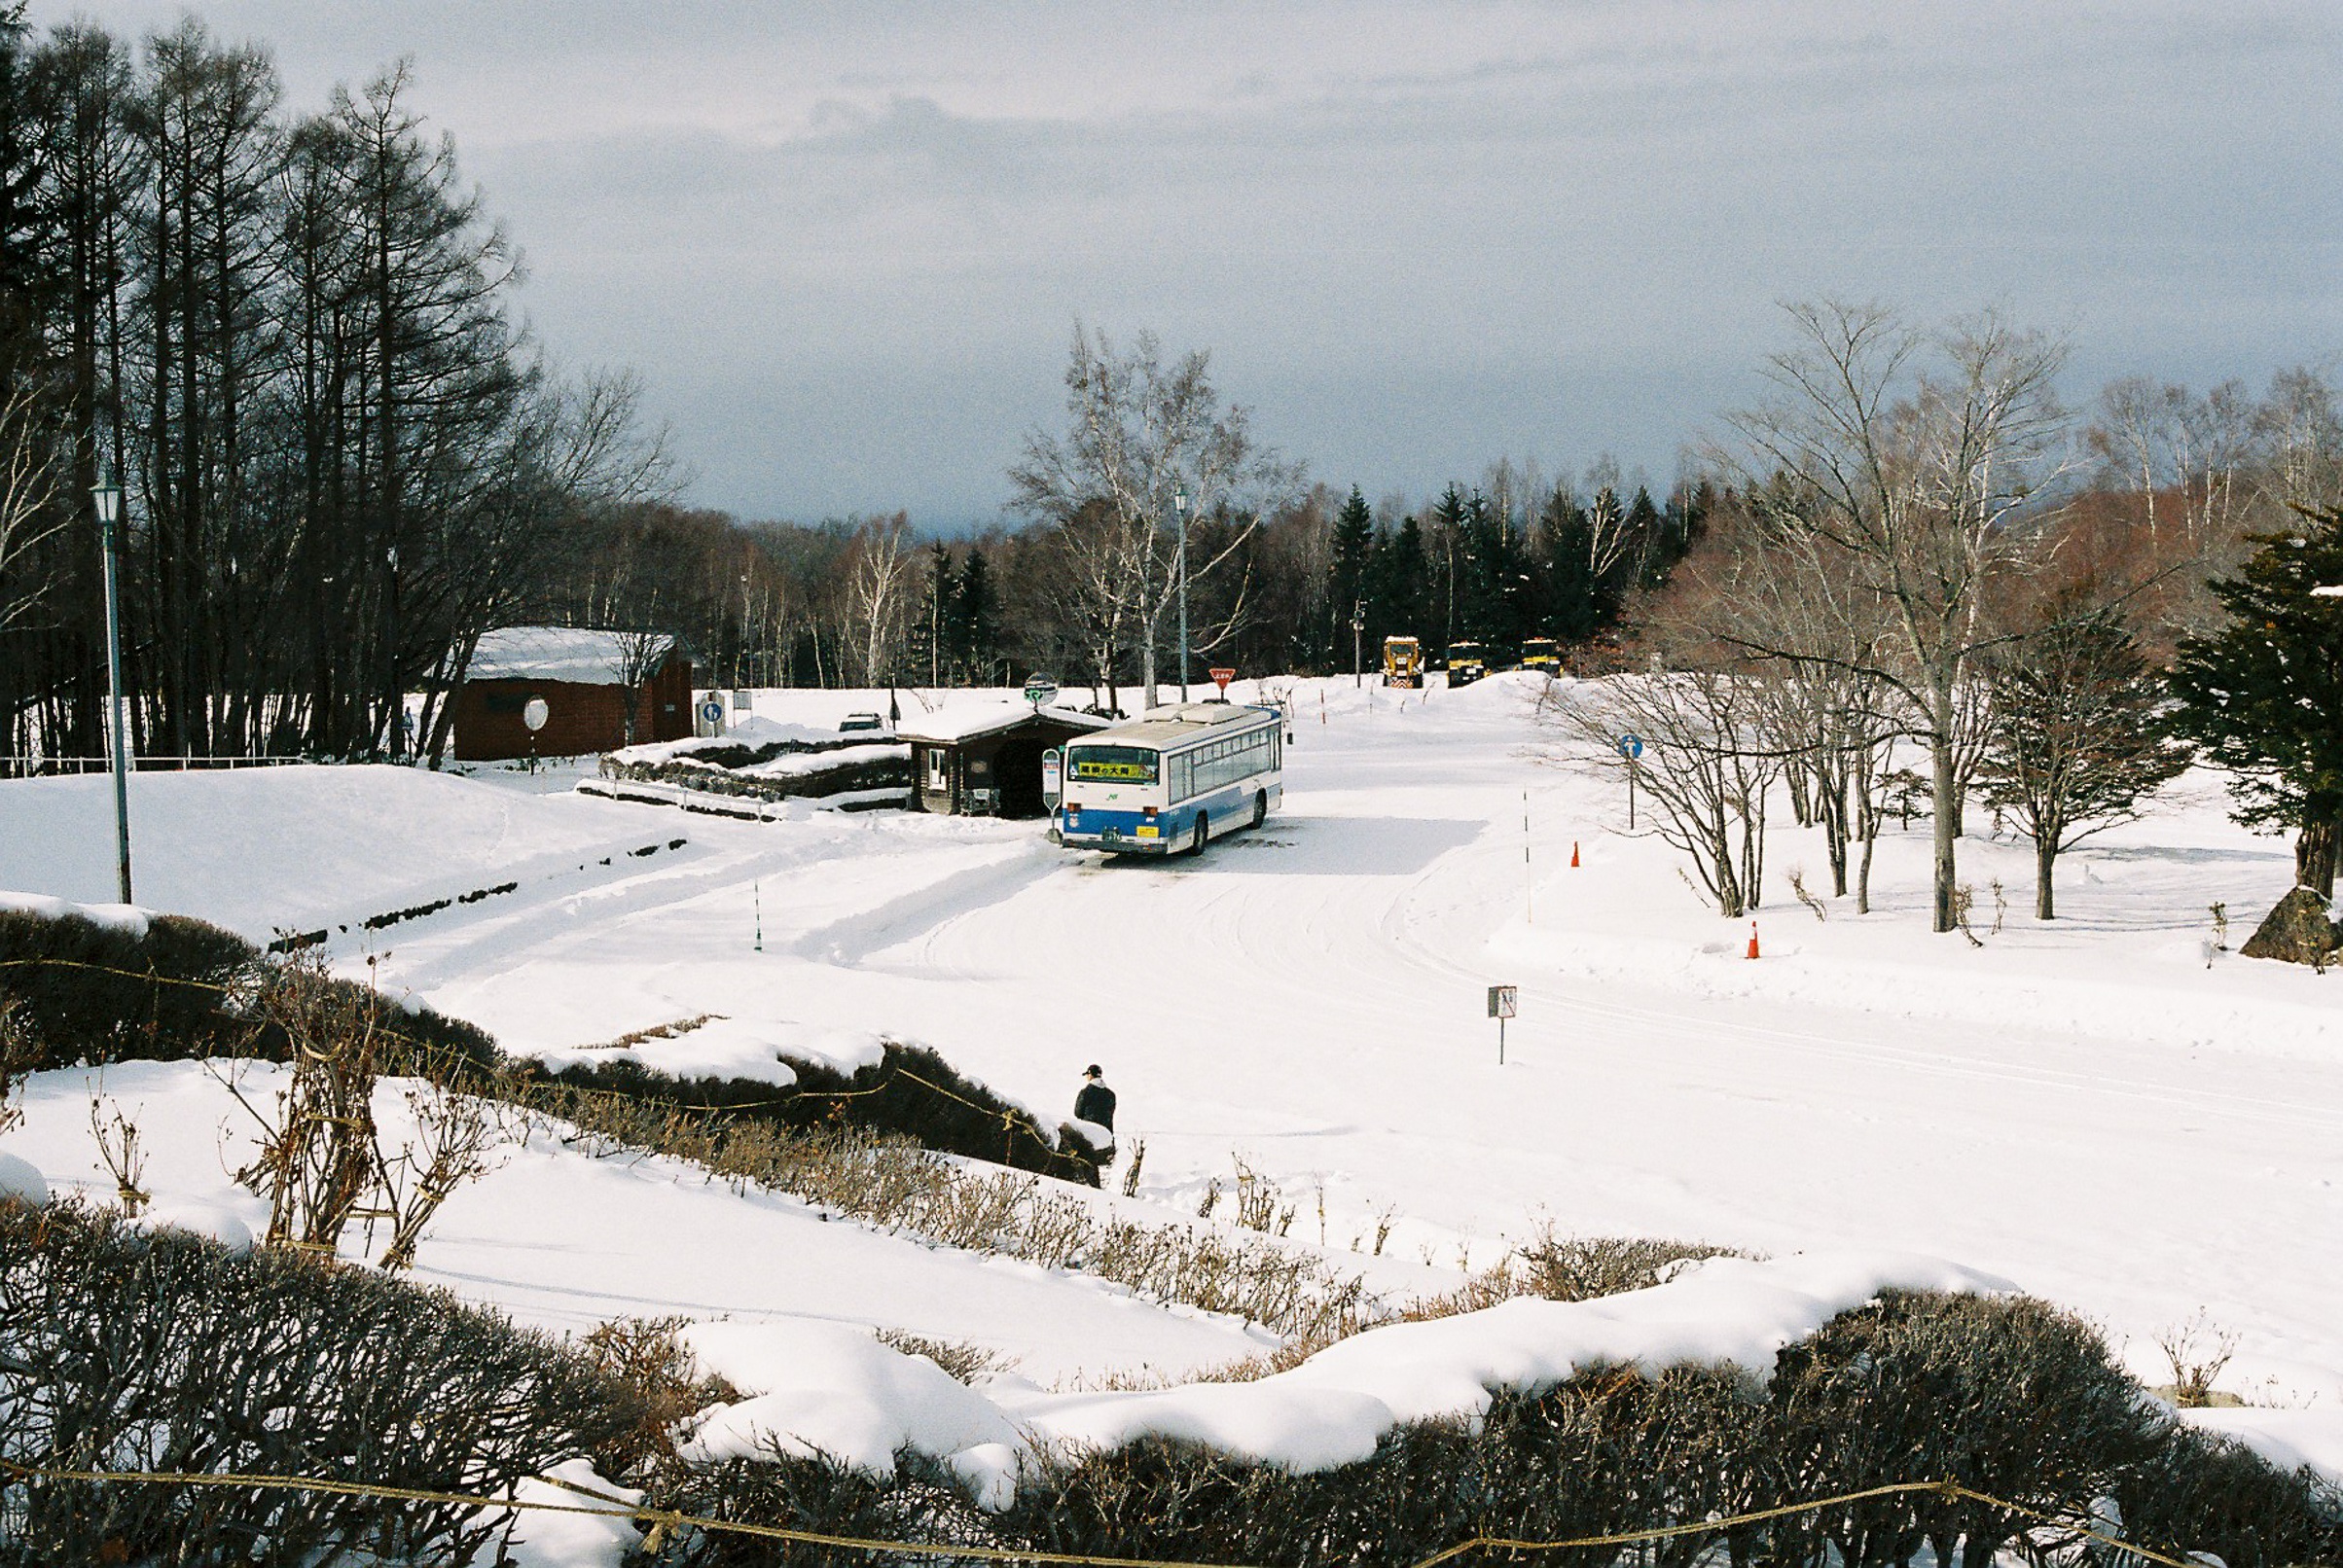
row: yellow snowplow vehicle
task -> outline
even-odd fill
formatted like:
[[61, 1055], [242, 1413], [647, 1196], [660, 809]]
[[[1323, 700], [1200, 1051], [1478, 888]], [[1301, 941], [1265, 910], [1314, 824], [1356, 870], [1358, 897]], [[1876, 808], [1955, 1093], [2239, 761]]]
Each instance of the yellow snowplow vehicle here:
[[1486, 677], [1489, 671], [1485, 651], [1480, 643], [1468, 641], [1449, 644], [1446, 656], [1447, 686], [1452, 690], [1469, 685]]
[[1527, 670], [1540, 671], [1549, 675], [1559, 675], [1561, 663], [1557, 640], [1547, 638], [1530, 638], [1521, 644], [1521, 667]]
[[1411, 689], [1422, 688], [1424, 675], [1422, 651], [1418, 639], [1411, 636], [1392, 636], [1386, 638], [1384, 645], [1384, 670], [1385, 684], [1389, 687]]

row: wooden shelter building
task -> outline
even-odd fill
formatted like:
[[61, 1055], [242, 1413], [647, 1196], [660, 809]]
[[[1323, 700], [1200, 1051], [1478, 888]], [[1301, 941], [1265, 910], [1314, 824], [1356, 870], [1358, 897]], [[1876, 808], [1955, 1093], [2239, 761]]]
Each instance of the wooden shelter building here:
[[911, 744], [912, 808], [937, 813], [1030, 818], [1047, 815], [1041, 781], [1042, 753], [1114, 722], [1101, 716], [1015, 701], [950, 706], [932, 714], [906, 716], [896, 727], [896, 737]]
[[[678, 740], [693, 735], [693, 671], [689, 657], [673, 637], [570, 627], [521, 626], [485, 633], [470, 660], [465, 681], [453, 696], [452, 754], [458, 761], [494, 761], [535, 756], [575, 756], [608, 751], [628, 743], [629, 675], [633, 675], [634, 743]], [[543, 699], [547, 712], [544, 728], [532, 733], [525, 722], [530, 699]]]

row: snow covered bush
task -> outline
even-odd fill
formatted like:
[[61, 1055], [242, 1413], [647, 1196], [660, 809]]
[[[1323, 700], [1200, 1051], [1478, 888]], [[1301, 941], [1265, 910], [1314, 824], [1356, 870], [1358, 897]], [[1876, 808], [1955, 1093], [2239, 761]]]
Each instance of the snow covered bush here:
[[[515, 1327], [499, 1315], [366, 1271], [262, 1253], [234, 1253], [178, 1230], [143, 1231], [68, 1204], [40, 1210], [0, 1202], [0, 1459], [33, 1467], [306, 1475], [429, 1490], [496, 1494], [559, 1462], [596, 1450], [635, 1423], [627, 1390], [558, 1342]], [[504, 1521], [459, 1505], [377, 1500], [291, 1490], [0, 1479], [0, 1562], [313, 1564], [337, 1547], [402, 1562], [464, 1562]]]
[[2282, 1564], [2343, 1563], [2343, 1493], [2306, 1470], [2288, 1476], [2231, 1439], [2181, 1427], [2175, 1431], [2149, 1461], [2118, 1478], [2110, 1492], [2126, 1527], [2142, 1540], [2186, 1542], [2193, 1550], [2210, 1552], [2230, 1568], [2278, 1568]]
[[764, 1080], [677, 1079], [627, 1062], [576, 1064], [546, 1074], [532, 1062], [513, 1065], [524, 1084], [539, 1074], [553, 1084], [591, 1092], [574, 1097], [528, 1095], [528, 1102], [567, 1120], [595, 1125], [614, 1114], [602, 1097], [617, 1095], [639, 1103], [653, 1114], [647, 1126], [664, 1122], [666, 1109], [725, 1112], [730, 1118], [796, 1130], [853, 1128], [907, 1138], [927, 1149], [1096, 1186], [1099, 1169], [1087, 1143], [1070, 1135], [1051, 1136], [1031, 1113], [960, 1074], [933, 1050], [888, 1041], [879, 1062], [847, 1074], [817, 1062], [790, 1059], [795, 1081], [782, 1092]]
[[37, 1069], [138, 1057], [168, 1059], [204, 1055], [226, 1049], [245, 1031], [227, 999], [252, 980], [259, 954], [239, 937], [198, 920], [156, 915], [135, 924], [103, 924], [77, 916], [0, 910], [0, 1003], [16, 1002], [18, 1022], [34, 1052]]
[[[168, 915], [146, 916], [134, 923], [101, 923], [87, 918], [0, 909], [0, 1006], [12, 1001], [36, 1070], [134, 1059], [178, 1059], [235, 1054], [286, 1060], [291, 1041], [267, 1018], [266, 995], [286, 969], [233, 933], [198, 920]], [[417, 1071], [437, 1079], [490, 1072], [499, 1060], [493, 1041], [482, 1030], [427, 1010], [384, 1000], [357, 981], [328, 979], [324, 985], [344, 992], [383, 1023], [400, 1071]]]
[[674, 1480], [681, 1475], [673, 1433], [683, 1421], [711, 1405], [736, 1401], [742, 1396], [720, 1379], [701, 1375], [691, 1352], [677, 1335], [689, 1320], [678, 1316], [654, 1319], [618, 1319], [604, 1322], [584, 1336], [579, 1346], [590, 1362], [627, 1390], [634, 1423], [604, 1444], [595, 1456], [597, 1472], [617, 1481], [640, 1485], [661, 1479]]
[[[1653, 1376], [1632, 1367], [1595, 1366], [1544, 1391], [1497, 1394], [1482, 1419], [1422, 1420], [1389, 1428], [1366, 1460], [1317, 1471], [1250, 1460], [1197, 1443], [1151, 1436], [1104, 1449], [1045, 1449], [1027, 1461], [1005, 1510], [988, 1514], [936, 1464], [907, 1449], [893, 1456], [893, 1480], [781, 1449], [694, 1472], [659, 1503], [712, 1516], [838, 1533], [1100, 1557], [1402, 1568], [1478, 1535], [1535, 1540], [1690, 1526], [1628, 1559], [1612, 1548], [1538, 1555], [1538, 1562], [1762, 1563], [1836, 1568], [1991, 1563], [2081, 1564], [2089, 1553], [2069, 1523], [2106, 1522], [2114, 1498], [2137, 1540], [2169, 1550], [2221, 1550], [2234, 1566], [2333, 1560], [2338, 1529], [2298, 1479], [2180, 1427], [2116, 1366], [2087, 1324], [2025, 1297], [1890, 1293], [1782, 1350], [1769, 1378], [1728, 1366], [1678, 1365]], [[1925, 1490], [1848, 1502], [1725, 1529], [1712, 1520], [1880, 1486], [1952, 1479], [2039, 1513], [2031, 1516]], [[711, 1535], [678, 1540], [660, 1562], [699, 1566], [814, 1562], [806, 1547], [757, 1545]]]

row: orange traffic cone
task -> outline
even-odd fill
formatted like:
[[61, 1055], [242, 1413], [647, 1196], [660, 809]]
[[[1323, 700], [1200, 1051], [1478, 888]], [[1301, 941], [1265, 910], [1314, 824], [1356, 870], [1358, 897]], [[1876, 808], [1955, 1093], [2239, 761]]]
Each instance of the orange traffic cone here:
[[1571, 858], [1569, 864], [1572, 869], [1580, 868], [1579, 842], [1574, 839]]
[[1756, 921], [1751, 921], [1751, 933], [1748, 946], [1747, 959], [1754, 960], [1760, 958], [1760, 949]]

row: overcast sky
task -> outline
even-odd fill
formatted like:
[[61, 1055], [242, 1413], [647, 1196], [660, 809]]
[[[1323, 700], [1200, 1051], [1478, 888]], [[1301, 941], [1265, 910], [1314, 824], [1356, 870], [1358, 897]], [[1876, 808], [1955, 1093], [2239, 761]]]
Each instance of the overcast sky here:
[[[1066, 344], [1077, 316], [1120, 338], [1150, 327], [1173, 349], [1208, 348], [1223, 394], [1254, 408], [1259, 432], [1333, 484], [1421, 496], [1505, 454], [1575, 471], [1605, 449], [1665, 482], [1681, 445], [1752, 390], [1752, 366], [1783, 339], [1778, 301], [1827, 294], [1889, 301], [1929, 319], [1992, 303], [2073, 336], [2072, 399], [2123, 373], [2209, 384], [2343, 351], [2343, 10], [2333, 0], [1996, 4], [1557, 0], [1553, 3], [845, 4], [753, 0], [221, 0], [195, 8], [221, 36], [269, 42], [298, 105], [411, 53], [425, 107], [527, 256], [524, 311], [560, 359], [637, 366], [698, 477], [692, 499], [748, 516], [801, 518], [902, 508], [930, 528], [995, 520], [1023, 433], [1061, 419]], [[179, 4], [34, 2], [36, 20], [86, 13], [128, 33], [176, 21]]]

